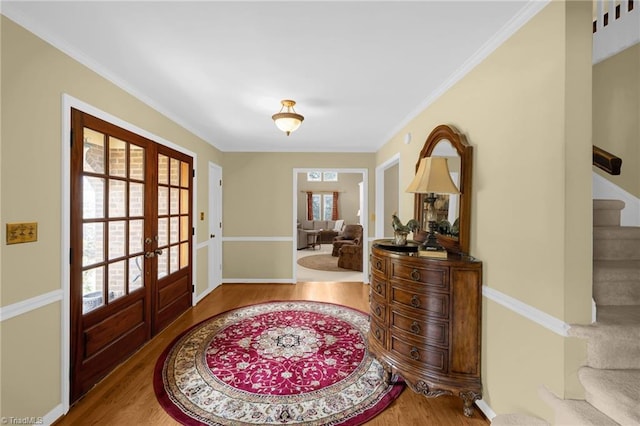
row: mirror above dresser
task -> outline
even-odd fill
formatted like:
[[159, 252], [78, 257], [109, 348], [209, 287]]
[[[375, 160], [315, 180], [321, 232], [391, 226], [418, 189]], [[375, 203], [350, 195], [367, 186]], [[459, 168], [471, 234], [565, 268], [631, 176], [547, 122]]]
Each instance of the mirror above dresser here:
[[[473, 153], [472, 146], [468, 144], [466, 137], [451, 125], [439, 125], [432, 130], [427, 139], [416, 162], [416, 172], [422, 158], [428, 157], [446, 157], [453, 182], [458, 188], [460, 193], [453, 195], [439, 195], [436, 204], [438, 215], [439, 231], [437, 235], [438, 243], [444, 247], [448, 252], [465, 254], [469, 254], [470, 240], [472, 171]], [[421, 225], [422, 233], [426, 228], [426, 194], [416, 193], [414, 201], [414, 217]]]

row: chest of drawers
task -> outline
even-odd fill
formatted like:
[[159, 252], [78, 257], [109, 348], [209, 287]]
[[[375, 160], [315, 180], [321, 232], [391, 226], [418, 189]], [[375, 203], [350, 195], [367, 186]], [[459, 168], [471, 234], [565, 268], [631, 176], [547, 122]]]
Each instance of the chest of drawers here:
[[480, 369], [482, 300], [481, 295], [482, 263], [470, 257], [450, 256], [446, 259], [418, 257], [414, 254], [394, 252], [381, 248], [374, 242], [370, 259], [371, 271], [369, 348], [372, 354], [385, 365], [387, 371], [396, 373], [403, 377], [409, 388], [427, 397], [436, 397], [442, 395], [456, 395], [464, 401], [464, 414], [470, 417], [473, 413], [474, 402], [482, 397], [482, 389]]

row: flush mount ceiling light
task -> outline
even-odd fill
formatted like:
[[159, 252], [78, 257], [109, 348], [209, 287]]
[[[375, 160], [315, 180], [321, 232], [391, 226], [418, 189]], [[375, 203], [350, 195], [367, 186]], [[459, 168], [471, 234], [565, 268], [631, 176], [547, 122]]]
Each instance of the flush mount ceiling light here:
[[287, 136], [298, 128], [304, 119], [303, 116], [295, 112], [294, 108], [293, 108], [296, 102], [292, 100], [281, 100], [282, 107], [280, 112], [273, 115], [272, 118], [279, 129], [285, 132]]

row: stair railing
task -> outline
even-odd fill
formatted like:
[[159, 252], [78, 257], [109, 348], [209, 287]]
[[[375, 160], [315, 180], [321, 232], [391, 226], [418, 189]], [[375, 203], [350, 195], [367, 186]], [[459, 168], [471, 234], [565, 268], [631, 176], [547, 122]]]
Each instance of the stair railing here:
[[634, 10], [634, 0], [596, 0], [594, 2], [593, 33], [595, 33], [600, 29], [602, 29], [622, 17], [625, 13], [629, 13]]
[[598, 147], [593, 144], [593, 165], [599, 168], [612, 175], [620, 175], [621, 169], [622, 159], [609, 152]]
[[639, 0], [594, 0], [593, 7], [593, 50], [592, 59], [594, 65], [610, 57], [639, 42], [640, 42], [640, 9]]

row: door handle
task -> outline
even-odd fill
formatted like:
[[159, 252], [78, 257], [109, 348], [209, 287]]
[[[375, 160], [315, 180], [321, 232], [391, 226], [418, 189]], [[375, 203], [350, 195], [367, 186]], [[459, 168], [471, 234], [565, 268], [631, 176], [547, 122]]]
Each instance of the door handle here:
[[151, 251], [147, 252], [145, 252], [145, 258], [153, 258], [153, 257], [161, 255], [163, 252], [161, 249], [157, 249], [152, 252]]
[[210, 234], [210, 238], [215, 238], [215, 234]]

